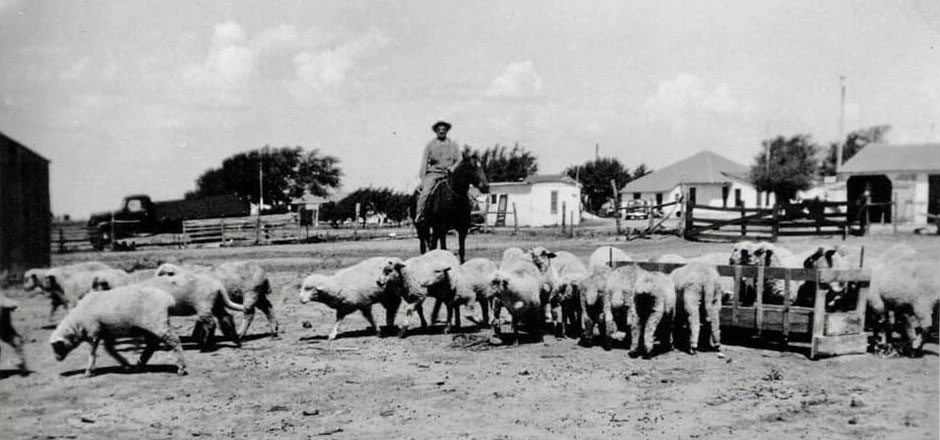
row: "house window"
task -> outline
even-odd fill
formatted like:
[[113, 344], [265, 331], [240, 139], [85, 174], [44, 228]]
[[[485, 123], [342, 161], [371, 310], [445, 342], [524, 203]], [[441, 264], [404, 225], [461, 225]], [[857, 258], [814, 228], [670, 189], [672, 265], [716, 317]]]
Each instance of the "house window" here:
[[744, 206], [744, 201], [742, 200], [741, 193], [741, 189], [739, 188], [735, 190], [735, 205], [736, 207], [740, 207]]
[[495, 205], [496, 203], [497, 205], [497, 200], [498, 194], [490, 194], [490, 203]]
[[557, 214], [558, 212], [558, 192], [557, 190], [553, 190], [552, 192], [551, 190], [551, 195], [550, 210], [551, 214]]
[[655, 198], [657, 206], [663, 204], [663, 193], [657, 193]]
[[722, 207], [727, 207], [727, 201], [729, 194], [730, 190], [730, 186], [723, 186], [722, 189], [722, 195], [723, 203]]
[[636, 192], [634, 193], [633, 194], [633, 199], [636, 200], [640, 199], [641, 197], [641, 193]]

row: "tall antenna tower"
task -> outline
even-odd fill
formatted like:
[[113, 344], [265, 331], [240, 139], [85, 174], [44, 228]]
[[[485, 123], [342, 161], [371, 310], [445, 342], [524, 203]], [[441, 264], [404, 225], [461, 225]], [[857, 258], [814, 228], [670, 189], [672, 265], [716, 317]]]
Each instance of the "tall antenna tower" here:
[[841, 74], [840, 79], [841, 90], [840, 109], [840, 117], [839, 138], [837, 139], [836, 166], [836, 173], [838, 173], [842, 167], [843, 153], [843, 145], [845, 140], [844, 129], [845, 98], [845, 82], [846, 76]]

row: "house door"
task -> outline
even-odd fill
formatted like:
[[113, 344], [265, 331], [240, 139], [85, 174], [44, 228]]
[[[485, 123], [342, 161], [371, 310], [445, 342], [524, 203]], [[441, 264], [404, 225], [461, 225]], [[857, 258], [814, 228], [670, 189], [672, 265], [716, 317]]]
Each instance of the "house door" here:
[[508, 194], [499, 194], [497, 206], [497, 214], [494, 226], [505, 226], [506, 214], [508, 202]]
[[940, 214], [940, 174], [935, 175], [929, 175], [928, 180], [928, 213], [936, 215]]

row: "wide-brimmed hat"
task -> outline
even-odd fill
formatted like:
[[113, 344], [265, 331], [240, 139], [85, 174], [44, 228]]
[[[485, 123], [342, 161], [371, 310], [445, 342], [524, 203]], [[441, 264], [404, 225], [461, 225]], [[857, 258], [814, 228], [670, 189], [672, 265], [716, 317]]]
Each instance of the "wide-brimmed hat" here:
[[436, 131], [437, 127], [442, 125], [446, 127], [447, 130], [450, 130], [452, 126], [450, 123], [443, 120], [439, 120], [433, 124], [432, 127], [432, 131]]

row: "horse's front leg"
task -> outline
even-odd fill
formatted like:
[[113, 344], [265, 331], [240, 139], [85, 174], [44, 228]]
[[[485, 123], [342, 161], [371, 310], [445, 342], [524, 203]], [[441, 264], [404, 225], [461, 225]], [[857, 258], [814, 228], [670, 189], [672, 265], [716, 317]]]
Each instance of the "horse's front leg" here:
[[461, 265], [465, 262], [465, 243], [468, 232], [467, 230], [460, 229], [456, 232], [458, 232], [458, 252]]

